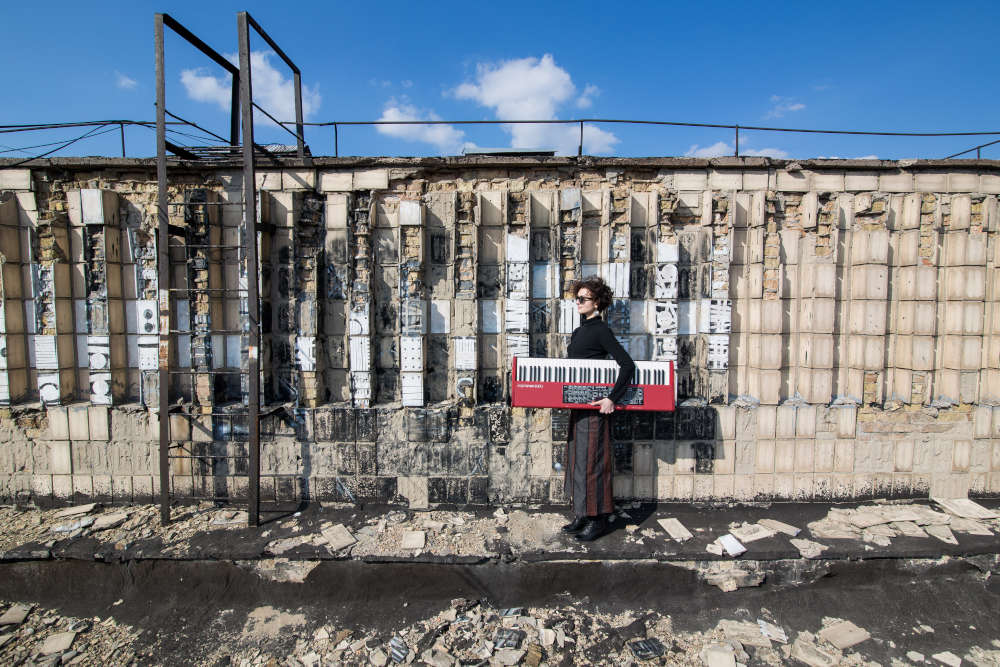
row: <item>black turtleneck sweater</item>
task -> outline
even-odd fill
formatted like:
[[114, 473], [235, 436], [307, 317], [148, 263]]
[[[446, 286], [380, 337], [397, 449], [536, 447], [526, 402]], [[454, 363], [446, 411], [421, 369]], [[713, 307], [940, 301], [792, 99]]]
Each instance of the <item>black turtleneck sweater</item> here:
[[634, 373], [635, 365], [632, 359], [616, 339], [607, 323], [599, 315], [582, 321], [581, 325], [573, 332], [568, 349], [568, 358], [573, 359], [606, 359], [609, 355], [619, 364], [620, 368], [616, 382], [608, 396], [613, 402], [618, 403], [625, 393]]

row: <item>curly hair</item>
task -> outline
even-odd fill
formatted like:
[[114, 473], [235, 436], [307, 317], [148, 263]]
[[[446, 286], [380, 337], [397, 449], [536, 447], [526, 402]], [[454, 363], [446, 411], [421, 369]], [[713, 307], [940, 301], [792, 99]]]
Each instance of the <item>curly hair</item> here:
[[601, 277], [593, 275], [576, 282], [573, 288], [574, 298], [582, 288], [588, 289], [595, 300], [595, 304], [598, 311], [603, 312], [611, 305], [613, 297], [612, 290]]

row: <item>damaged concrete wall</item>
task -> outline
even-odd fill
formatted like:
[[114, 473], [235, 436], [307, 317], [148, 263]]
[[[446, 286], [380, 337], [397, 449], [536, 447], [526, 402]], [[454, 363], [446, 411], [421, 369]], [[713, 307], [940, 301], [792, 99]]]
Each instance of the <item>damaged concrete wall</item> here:
[[[326, 159], [313, 164], [259, 171], [263, 373], [262, 464], [263, 499], [313, 498], [411, 503], [561, 502], [567, 412], [509, 408], [509, 368], [514, 355], [562, 357], [578, 317], [568, 291], [574, 279], [601, 274], [615, 291], [608, 322], [635, 359], [675, 360], [679, 408], [675, 413], [630, 413], [614, 420], [615, 492], [625, 499], [849, 498], [1000, 493], [1000, 163], [781, 162], [757, 158], [708, 160]], [[0, 498], [145, 500], [157, 490], [157, 289], [154, 170], [147, 160], [53, 160], [36, 169], [0, 169], [0, 252], [3, 256], [3, 365], [0, 374]], [[171, 392], [172, 483], [175, 494], [238, 498], [246, 494], [246, 304], [240, 174], [222, 164], [216, 168], [172, 167], [170, 197], [173, 361]]]

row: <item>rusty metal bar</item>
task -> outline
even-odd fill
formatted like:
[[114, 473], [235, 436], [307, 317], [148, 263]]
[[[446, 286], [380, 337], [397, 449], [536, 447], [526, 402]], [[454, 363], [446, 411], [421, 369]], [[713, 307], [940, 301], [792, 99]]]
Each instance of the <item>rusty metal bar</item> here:
[[735, 128], [735, 156], [739, 158], [739, 127], [738, 124]]
[[126, 157], [125, 138], [124, 127], [124, 123], [119, 123], [121, 143], [122, 157], [124, 158]]
[[339, 143], [338, 128], [338, 124], [334, 122], [333, 126], [334, 130], [334, 145], [335, 153], [334, 157], [339, 157]]
[[[249, 462], [248, 521], [251, 526], [258, 526], [260, 522], [260, 434], [259, 411], [260, 406], [259, 341], [259, 318], [257, 212], [254, 154], [254, 141], [249, 24], [252, 20], [246, 11], [237, 14], [239, 49], [240, 79], [240, 107], [242, 116], [243, 142], [243, 163], [244, 239], [246, 263], [249, 326], [248, 345], [248, 407]], [[271, 43], [269, 38], [262, 34], [266, 41]]]
[[165, 15], [157, 13], [154, 20], [155, 47], [156, 91], [157, 101], [156, 112], [157, 172], [158, 272], [160, 335], [159, 348], [159, 442], [160, 492], [160, 514], [161, 524], [166, 525], [170, 520], [169, 420], [168, 412], [169, 400], [169, 293], [163, 289], [169, 285], [169, 224], [167, 204], [168, 197], [166, 163], [166, 148], [164, 31]]
[[296, 124], [297, 150], [297, 157], [301, 159], [304, 158], [304, 136], [301, 75], [299, 71], [294, 71], [293, 75], [294, 85]]
[[578, 156], [582, 156], [583, 152], [584, 129], [584, 125], [583, 121], [580, 121], [579, 146], [578, 144]]
[[[274, 51], [285, 63], [289, 67], [293, 74], [296, 134], [297, 142], [297, 155], [300, 159], [305, 157], [304, 129], [301, 86], [301, 71], [259, 24], [247, 11], [239, 14], [245, 16], [245, 21]], [[282, 123], [272, 118], [279, 126], [284, 127]]]

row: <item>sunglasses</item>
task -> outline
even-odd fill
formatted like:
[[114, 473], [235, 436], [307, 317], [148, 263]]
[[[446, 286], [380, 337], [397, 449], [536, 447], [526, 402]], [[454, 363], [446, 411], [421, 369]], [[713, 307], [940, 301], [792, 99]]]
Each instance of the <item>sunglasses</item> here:
[[594, 301], [594, 298], [592, 297], [577, 296], [575, 300], [579, 305], [588, 301]]

